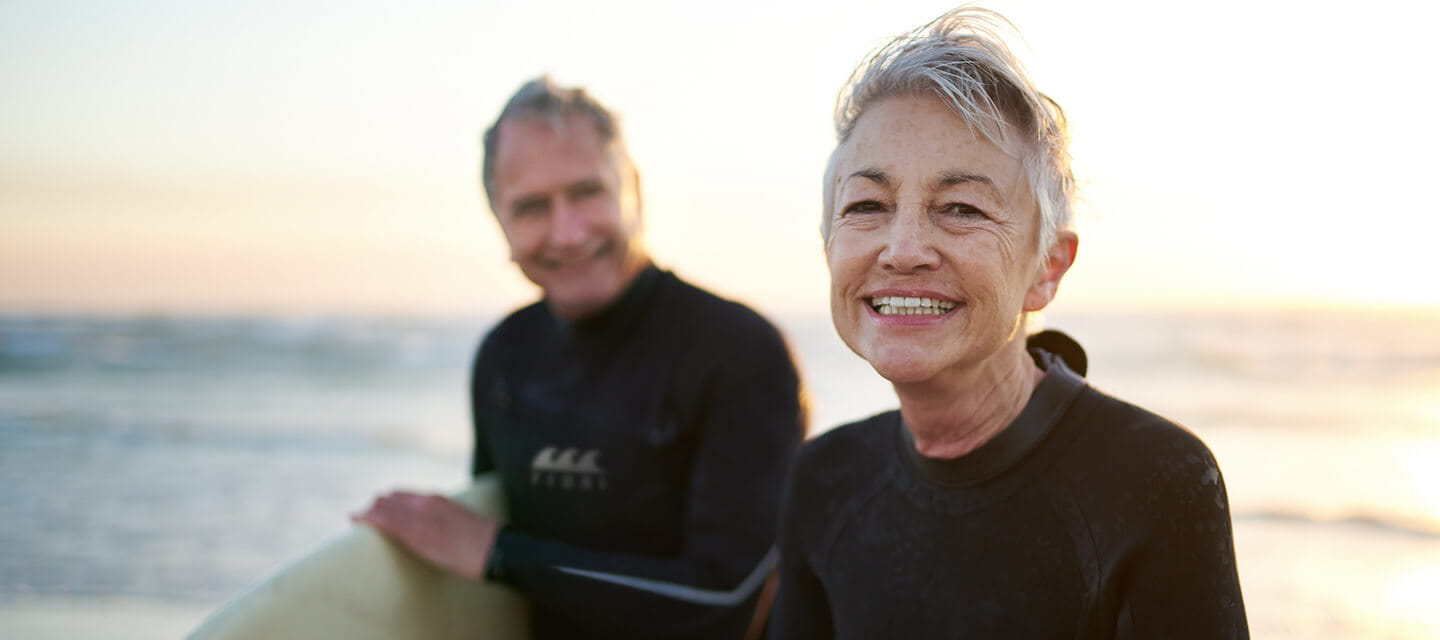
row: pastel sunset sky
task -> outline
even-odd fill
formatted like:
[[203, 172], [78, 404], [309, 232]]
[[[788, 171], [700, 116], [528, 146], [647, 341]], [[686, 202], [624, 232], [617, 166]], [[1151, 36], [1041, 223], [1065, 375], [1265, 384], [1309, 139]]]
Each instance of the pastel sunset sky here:
[[[824, 312], [827, 284], [818, 232], [820, 175], [832, 143], [833, 96], [857, 61], [887, 37], [919, 25], [952, 6], [949, 2], [439, 2], [96, 2], [15, 0], [0, 9], [0, 311], [488, 313], [518, 306], [537, 295], [511, 264], [476, 181], [480, 134], [519, 83], [548, 71], [561, 83], [584, 85], [621, 114], [642, 176], [648, 241], [659, 263], [725, 294], [774, 312]], [[1064, 106], [1071, 120], [1077, 173], [1082, 183], [1079, 260], [1061, 290], [1057, 308], [1375, 306], [1440, 307], [1434, 246], [1440, 239], [1440, 208], [1433, 197], [1440, 132], [1432, 123], [1435, 7], [1397, 0], [1366, 3], [1262, 1], [1243, 5], [1003, 0], [986, 4], [1012, 19], [1023, 38], [1015, 47], [1038, 85]]]

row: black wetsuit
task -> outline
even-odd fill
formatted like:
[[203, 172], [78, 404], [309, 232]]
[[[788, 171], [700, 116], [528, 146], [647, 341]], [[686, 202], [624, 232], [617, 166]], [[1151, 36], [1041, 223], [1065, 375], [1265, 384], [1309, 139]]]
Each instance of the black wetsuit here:
[[512, 518], [499, 534], [486, 576], [516, 586], [530, 598], [535, 638], [740, 638], [750, 620], [763, 581], [776, 563], [775, 540], [782, 480], [805, 432], [797, 371], [781, 336], [766, 320], [744, 306], [716, 297], [651, 266], [606, 310], [571, 325], [559, 319], [541, 302], [517, 311], [496, 327], [482, 344], [475, 366], [472, 395], [476, 442], [473, 472], [499, 470]]
[[[801, 450], [787, 493], [781, 536], [781, 583], [770, 630], [772, 640], [799, 638], [1166, 638], [1245, 638], [1249, 635], [1236, 569], [1227, 497], [1218, 468], [1208, 449], [1191, 433], [1160, 417], [1094, 390], [1052, 353], [1031, 348], [1031, 355], [1047, 373], [1018, 418], [990, 442], [957, 459], [926, 458], [918, 453], [897, 411], [834, 429]], [[1083, 363], [1083, 351], [1061, 334], [1046, 332], [1045, 340], [1068, 343]]]

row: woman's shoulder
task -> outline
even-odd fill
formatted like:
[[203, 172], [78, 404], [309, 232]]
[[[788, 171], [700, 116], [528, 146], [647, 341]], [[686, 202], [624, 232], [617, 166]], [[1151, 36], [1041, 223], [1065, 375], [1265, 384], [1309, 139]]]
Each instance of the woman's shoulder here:
[[870, 477], [887, 464], [894, 449], [895, 430], [899, 424], [898, 411], [892, 410], [830, 429], [804, 443], [795, 463], [795, 475], [829, 488], [837, 488], [858, 477]]
[[883, 441], [888, 441], [898, 424], [898, 410], [890, 410], [869, 417], [832, 428], [807, 441], [804, 448], [807, 455], [831, 461], [837, 456], [845, 457], [859, 450], [872, 449]]
[[871, 502], [893, 478], [892, 465], [895, 458], [895, 430], [899, 424], [898, 411], [891, 411], [831, 429], [804, 444], [791, 470], [787, 496], [787, 518], [799, 538], [809, 540], [811, 553], [822, 554], [836, 528], [852, 520], [851, 516]]
[[1164, 459], [1174, 455], [1210, 454], [1208, 448], [1194, 432], [1177, 422], [1150, 410], [1088, 386], [1081, 393], [1068, 419], [1077, 420], [1089, 435], [1080, 435], [1097, 445], [1116, 447], [1129, 452], [1128, 456], [1144, 455]]
[[1199, 436], [1185, 426], [1149, 410], [1087, 387], [1066, 418], [1074, 438], [1065, 463], [1075, 473], [1095, 481], [1091, 488], [1118, 491], [1135, 496], [1178, 494], [1193, 496], [1198, 492], [1224, 491], [1218, 464], [1212, 452]]

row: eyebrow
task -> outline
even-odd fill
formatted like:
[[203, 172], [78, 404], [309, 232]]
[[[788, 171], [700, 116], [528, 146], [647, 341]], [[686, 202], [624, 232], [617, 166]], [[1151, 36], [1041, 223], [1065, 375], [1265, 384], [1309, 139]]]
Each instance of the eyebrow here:
[[586, 178], [570, 184], [565, 187], [566, 194], [573, 194], [605, 189], [606, 185], [600, 178]]
[[852, 173], [847, 177], [847, 181], [857, 177], [866, 178], [879, 184], [885, 186], [892, 186], [892, 181], [889, 175], [879, 169], [873, 168], [862, 168]]
[[[970, 183], [978, 183], [993, 189], [998, 189], [994, 181], [986, 175], [953, 170], [944, 173], [935, 181], [934, 186], [938, 188], [953, 186]], [[850, 174], [847, 179], [862, 177], [887, 186], [891, 185], [892, 181], [891, 177], [883, 171], [875, 168], [862, 168]]]
[[987, 176], [981, 174], [977, 174], [960, 171], [949, 171], [942, 175], [936, 182], [937, 187], [952, 186], [974, 182], [983, 184], [992, 188], [996, 188], [993, 180]]
[[959, 171], [948, 171], [943, 174], [932, 184], [931, 191], [938, 191], [947, 187], [969, 184], [978, 184], [986, 188], [996, 200], [1002, 203], [1005, 201], [1005, 195], [992, 179], [986, 175]]
[[[1003, 203], [1005, 199], [1004, 194], [998, 187], [993, 179], [986, 175], [958, 170], [953, 170], [945, 172], [931, 184], [929, 191], [936, 192], [948, 187], [969, 184], [979, 184], [988, 190], [994, 198]], [[894, 187], [891, 176], [878, 168], [866, 167], [853, 172], [847, 177], [847, 181], [854, 178], [865, 178], [886, 187]]]

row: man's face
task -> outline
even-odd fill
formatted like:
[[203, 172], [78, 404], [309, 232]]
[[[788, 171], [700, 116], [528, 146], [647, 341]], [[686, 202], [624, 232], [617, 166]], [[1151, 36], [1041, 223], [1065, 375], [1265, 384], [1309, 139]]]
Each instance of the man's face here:
[[500, 124], [494, 174], [494, 209], [510, 249], [511, 257], [528, 279], [540, 286], [551, 309], [562, 318], [575, 319], [591, 314], [616, 300], [647, 261], [638, 238], [640, 223], [636, 181], [614, 149], [604, 143], [592, 122], [582, 115], [572, 115], [558, 128], [547, 119], [534, 117], [509, 118]]

